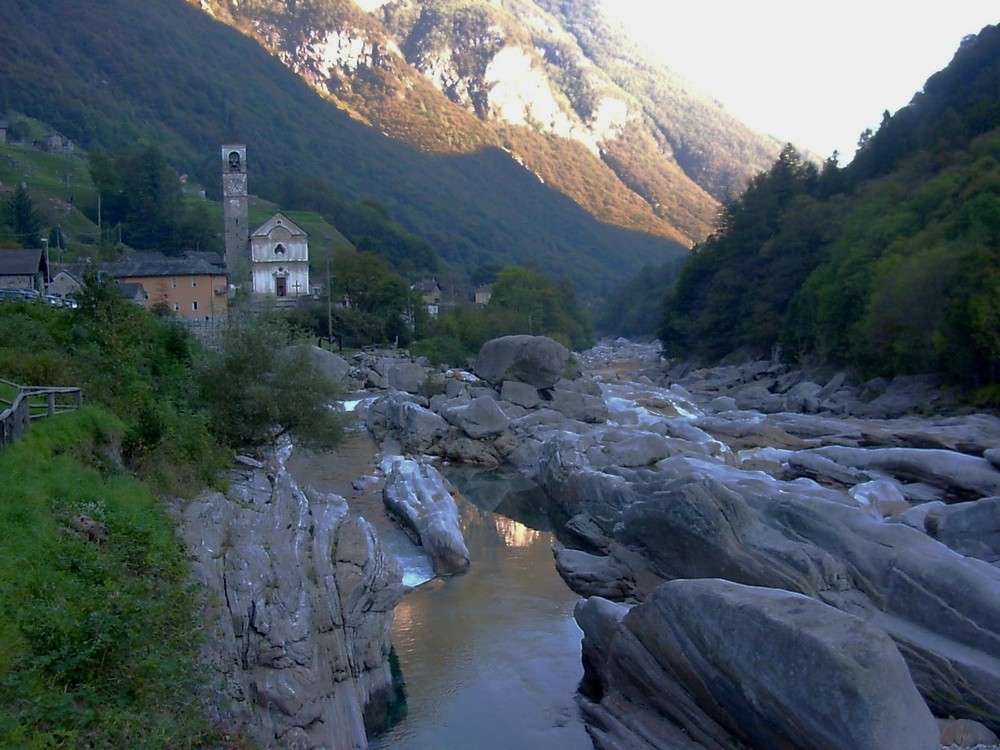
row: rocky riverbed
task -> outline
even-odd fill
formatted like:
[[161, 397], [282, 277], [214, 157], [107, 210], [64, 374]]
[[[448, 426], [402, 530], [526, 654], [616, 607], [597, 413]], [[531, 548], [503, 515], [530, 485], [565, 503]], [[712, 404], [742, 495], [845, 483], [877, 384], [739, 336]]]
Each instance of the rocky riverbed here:
[[[348, 707], [375, 722], [388, 696], [386, 622], [402, 588], [376, 532], [399, 533], [398, 520], [429, 554], [438, 575], [460, 574], [470, 564], [449, 503], [451, 490], [435, 468], [443, 462], [512, 467], [544, 488], [544, 509], [558, 526], [554, 564], [581, 599], [575, 616], [582, 630], [585, 677], [577, 698], [596, 748], [868, 748], [910, 750], [997, 745], [1000, 709], [1000, 420], [990, 414], [959, 414], [926, 377], [853, 384], [839, 373], [815, 380], [774, 361], [700, 370], [663, 363], [655, 347], [610, 341], [576, 357], [550, 339], [520, 335], [487, 343], [473, 368], [442, 371], [398, 353], [364, 354], [349, 360], [315, 349], [317, 360], [346, 385], [379, 392], [364, 414], [379, 451], [380, 467], [339, 487], [287, 493], [293, 502], [268, 500], [283, 483], [281, 466], [253, 468], [227, 504], [215, 496], [187, 510], [192, 529], [214, 524], [221, 538], [190, 539], [206, 578], [233, 587], [218, 622], [232, 644], [218, 652], [241, 669], [226, 672], [234, 692], [266, 698], [254, 720], [272, 738], [305, 738], [319, 747], [363, 747], [363, 721], [322, 738], [316, 730]], [[315, 602], [314, 580], [286, 581], [277, 567], [301, 568], [304, 560], [333, 600], [333, 628], [308, 624], [335, 644], [308, 646], [274, 619], [279, 611], [299, 623], [316, 618], [292, 602]], [[306, 650], [350, 677], [341, 698], [298, 687], [327, 671]], [[345, 533], [357, 555], [337, 554], [329, 572], [323, 545]], [[260, 535], [287, 533], [293, 560], [258, 552], [276, 543]], [[257, 550], [245, 560], [231, 552], [234, 532]], [[278, 521], [250, 531], [269, 502], [278, 510]], [[350, 507], [362, 503], [369, 522]]]
[[377, 438], [407, 454], [489, 466], [509, 464], [540, 483], [561, 532], [554, 559], [561, 574], [585, 598], [578, 608], [586, 675], [579, 699], [597, 748], [939, 748], [956, 737], [964, 744], [995, 743], [1000, 724], [1000, 443], [1000, 420], [985, 414], [936, 416], [928, 412], [950, 406], [926, 378], [852, 385], [840, 374], [817, 383], [781, 364], [769, 361], [705, 370], [667, 367], [654, 349], [617, 341], [575, 358], [549, 339], [521, 336], [488, 343], [471, 372], [444, 372], [437, 395], [396, 389], [371, 405], [367, 423]]

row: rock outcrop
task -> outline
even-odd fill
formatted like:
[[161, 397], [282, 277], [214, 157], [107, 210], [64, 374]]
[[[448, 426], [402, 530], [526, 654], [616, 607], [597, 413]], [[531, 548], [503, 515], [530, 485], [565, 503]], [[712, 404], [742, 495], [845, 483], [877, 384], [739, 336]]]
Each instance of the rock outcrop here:
[[807, 597], [780, 590], [745, 586], [718, 579], [674, 580], [659, 587], [640, 604], [626, 612], [603, 600], [588, 599], [577, 606], [577, 619], [584, 631], [586, 679], [582, 688], [584, 712], [591, 717], [590, 732], [599, 750], [615, 748], [785, 748], [789, 750], [938, 750], [939, 729], [909, 677], [908, 668], [890, 638], [876, 626]]
[[465, 572], [470, 565], [469, 554], [458, 521], [458, 508], [442, 476], [433, 466], [399, 456], [389, 456], [383, 459], [381, 466], [385, 479], [383, 498], [388, 509], [413, 536], [414, 540], [424, 548], [432, 563], [436, 575], [448, 576]]
[[195, 579], [204, 589], [205, 642], [203, 659], [218, 676], [212, 683], [223, 686], [220, 693], [205, 698], [218, 726], [245, 727], [262, 747], [343, 749], [367, 747], [366, 734], [383, 729], [394, 697], [389, 661], [392, 613], [402, 594], [401, 573], [394, 559], [384, 553], [374, 530], [364, 520], [348, 518], [346, 501], [337, 496], [300, 491], [278, 460], [264, 465], [247, 462], [232, 473], [230, 491], [204, 493], [178, 511], [180, 533], [189, 550]]
[[[588, 718], [600, 747], [696, 747], [691, 738], [704, 731], [710, 747], [928, 747], [927, 707], [936, 716], [976, 719], [992, 731], [1000, 730], [1000, 569], [996, 564], [996, 498], [1000, 493], [1000, 419], [989, 415], [914, 416], [947, 401], [924, 378], [853, 386], [842, 373], [814, 381], [780, 363], [760, 362], [702, 370], [666, 368], [644, 349], [621, 342], [581, 355], [581, 367], [600, 376], [568, 376], [557, 344], [538, 345], [537, 354], [517, 359], [527, 336], [486, 346], [475, 375], [448, 373], [444, 395], [420, 403], [449, 427], [430, 440], [429, 454], [486, 465], [506, 463], [541, 485], [560, 543], [555, 550], [556, 567], [571, 587], [591, 600], [579, 611], [588, 657]], [[804, 693], [763, 700], [750, 639], [738, 661], [722, 633], [695, 658], [689, 648], [668, 680], [662, 662], [667, 635], [687, 639], [707, 638], [712, 624], [685, 621], [682, 590], [705, 579], [718, 579], [716, 597], [755, 612], [761, 635], [783, 645], [768, 651], [776, 672], [811, 653], [819, 663], [842, 647], [876, 660], [893, 680], [892, 696], [870, 697], [872, 677], [838, 664], [842, 700], [809, 701]], [[657, 694], [697, 696], [715, 708], [685, 711], [648, 698]], [[838, 644], [822, 626], [825, 621], [841, 623], [854, 645]], [[382, 439], [417, 445], [417, 432], [388, 428]], [[795, 617], [772, 617], [771, 606], [795, 609]], [[842, 723], [842, 745], [823, 739]], [[756, 687], [710, 693], [725, 682]], [[647, 642], [633, 648], [639, 623]], [[640, 362], [639, 367], [616, 364], [625, 356]], [[895, 697], [904, 701], [892, 706], [878, 701]], [[726, 660], [728, 673], [710, 659]]]

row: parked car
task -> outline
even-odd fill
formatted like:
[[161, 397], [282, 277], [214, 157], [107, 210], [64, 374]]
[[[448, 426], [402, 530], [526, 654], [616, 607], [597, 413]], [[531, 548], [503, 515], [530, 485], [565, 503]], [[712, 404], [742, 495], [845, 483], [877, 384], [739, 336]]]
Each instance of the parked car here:
[[40, 293], [33, 289], [25, 289], [15, 288], [13, 289], [0, 289], [0, 300], [23, 301], [40, 301]]

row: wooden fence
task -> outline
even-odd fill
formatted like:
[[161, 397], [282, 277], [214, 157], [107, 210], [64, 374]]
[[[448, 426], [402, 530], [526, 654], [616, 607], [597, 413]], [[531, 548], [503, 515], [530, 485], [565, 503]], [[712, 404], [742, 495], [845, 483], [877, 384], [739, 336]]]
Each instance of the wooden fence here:
[[39, 386], [22, 386], [0, 378], [0, 382], [8, 391], [16, 392], [12, 401], [0, 397], [0, 407], [5, 407], [0, 414], [0, 451], [16, 440], [30, 427], [31, 421], [74, 410], [82, 405], [82, 390], [77, 387]]

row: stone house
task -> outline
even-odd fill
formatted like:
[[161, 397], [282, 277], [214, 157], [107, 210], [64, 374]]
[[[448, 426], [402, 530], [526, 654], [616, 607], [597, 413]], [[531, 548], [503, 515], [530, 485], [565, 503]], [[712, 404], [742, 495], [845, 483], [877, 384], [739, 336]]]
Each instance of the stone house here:
[[474, 302], [477, 307], [482, 307], [488, 304], [492, 296], [493, 288], [493, 284], [485, 284], [478, 287], [474, 290]]
[[432, 316], [436, 317], [440, 310], [442, 295], [442, 291], [436, 280], [431, 279], [416, 282], [411, 286], [411, 290], [416, 292], [421, 295], [422, 300], [427, 307], [428, 313]]
[[46, 257], [44, 251], [39, 249], [0, 249], [0, 288], [10, 288], [33, 289], [40, 292], [44, 292], [49, 271]]
[[256, 296], [273, 296], [279, 298], [295, 298], [310, 295], [308, 234], [283, 214], [279, 212], [250, 234], [252, 292]]

